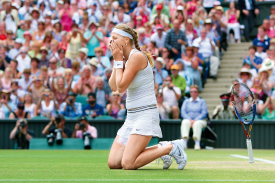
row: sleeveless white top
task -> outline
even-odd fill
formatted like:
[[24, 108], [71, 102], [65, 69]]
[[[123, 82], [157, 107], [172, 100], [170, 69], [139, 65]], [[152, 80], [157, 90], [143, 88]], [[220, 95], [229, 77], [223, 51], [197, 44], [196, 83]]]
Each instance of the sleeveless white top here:
[[[138, 71], [138, 72], [133, 80], [127, 90], [126, 107], [128, 109], [130, 109], [148, 105], [157, 104], [154, 88], [154, 80], [153, 71], [151, 67], [148, 59], [146, 55], [144, 54], [147, 59], [148, 64], [146, 68], [142, 70]], [[127, 67], [127, 63], [132, 54], [136, 52], [142, 52], [136, 49], [133, 49], [130, 53], [128, 60], [126, 62], [125, 67]]]
[[41, 102], [41, 116], [43, 116], [49, 118], [53, 115], [54, 117], [55, 115], [54, 116], [55, 111], [54, 102], [55, 101], [51, 100], [49, 106], [46, 106], [46, 104], [44, 100], [42, 101]]
[[29, 107], [25, 107], [25, 111], [29, 113], [31, 118], [35, 117], [34, 116], [34, 110], [35, 104], [33, 104]]

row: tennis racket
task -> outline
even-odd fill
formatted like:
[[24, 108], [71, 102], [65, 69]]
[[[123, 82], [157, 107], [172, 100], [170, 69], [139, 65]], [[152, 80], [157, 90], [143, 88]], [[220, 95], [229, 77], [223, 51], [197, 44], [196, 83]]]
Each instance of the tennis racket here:
[[[253, 155], [251, 139], [251, 135], [252, 125], [255, 117], [256, 111], [256, 104], [252, 93], [248, 87], [245, 84], [241, 83], [237, 83], [233, 85], [231, 92], [231, 100], [235, 109], [236, 116], [237, 116], [243, 128], [244, 132], [246, 136], [246, 141], [248, 152], [249, 159], [249, 163], [253, 163], [254, 162]], [[248, 131], [246, 127], [246, 125], [248, 127]]]

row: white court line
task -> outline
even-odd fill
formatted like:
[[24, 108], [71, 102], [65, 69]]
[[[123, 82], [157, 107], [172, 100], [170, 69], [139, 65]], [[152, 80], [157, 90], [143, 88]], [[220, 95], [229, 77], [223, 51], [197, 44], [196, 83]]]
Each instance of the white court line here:
[[57, 182], [55, 181], [64, 182], [80, 182], [84, 181], [97, 182], [108, 182], [112, 181], [127, 182], [131, 181], [136, 182], [152, 182], [150, 181], [159, 182], [169, 182], [167, 181], [174, 182], [181, 182], [185, 181], [194, 182], [206, 182], [204, 181], [213, 182], [244, 182], [242, 181], [251, 182], [259, 182], [257, 181], [266, 182], [275, 182], [275, 180], [226, 180], [200, 179], [195, 180], [193, 179], [3, 179], [1, 180], [0, 178], [0, 182], [6, 182], [4, 181], [15, 182]]
[[[254, 160], [256, 160], [264, 162], [271, 164], [274, 164], [275, 166], [275, 162], [273, 161], [262, 159], [258, 158], [254, 158]], [[246, 156], [232, 154], [231, 156], [244, 159], [250, 159]]]

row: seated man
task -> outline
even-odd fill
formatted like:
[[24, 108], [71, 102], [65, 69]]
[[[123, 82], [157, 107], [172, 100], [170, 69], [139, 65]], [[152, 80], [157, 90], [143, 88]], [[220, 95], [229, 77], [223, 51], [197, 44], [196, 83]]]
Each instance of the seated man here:
[[222, 104], [218, 105], [213, 112], [212, 120], [213, 119], [235, 119], [234, 109], [233, 106], [229, 106], [230, 93], [228, 93], [220, 95], [221, 101], [222, 99]]
[[67, 117], [74, 118], [82, 115], [82, 107], [81, 103], [77, 102], [75, 102], [76, 100], [75, 95], [71, 90], [68, 94], [68, 96], [65, 102], [62, 103], [59, 108], [59, 113]]
[[19, 119], [16, 123], [15, 127], [14, 128], [11, 132], [10, 135], [10, 139], [12, 140], [16, 140], [17, 144], [17, 149], [29, 149], [29, 143], [30, 141], [35, 135], [33, 131], [28, 129], [28, 124], [27, 120], [23, 119]]
[[168, 103], [171, 108], [171, 112], [173, 120], [174, 119], [179, 119], [179, 112], [178, 101], [181, 97], [181, 93], [180, 88], [177, 87], [173, 85], [172, 81], [172, 77], [171, 76], [167, 76], [163, 85], [162, 93], [163, 95], [163, 101]]
[[72, 136], [72, 138], [78, 138], [82, 139], [83, 137], [83, 133], [85, 132], [89, 132], [92, 138], [97, 138], [97, 129], [94, 127], [90, 125], [89, 124], [89, 123], [86, 117], [84, 116], [82, 116], [78, 119], [79, 123], [76, 123], [74, 132]]
[[103, 107], [96, 103], [96, 94], [91, 92], [88, 95], [88, 101], [87, 99], [88, 104], [83, 107], [82, 115], [84, 116], [88, 116], [92, 118], [95, 118], [99, 116], [104, 115], [104, 111]]
[[189, 99], [185, 100], [182, 106], [181, 111], [181, 115], [183, 119], [182, 122], [181, 129], [181, 133], [183, 140], [184, 138], [185, 147], [187, 147], [187, 142], [189, 135], [190, 128], [194, 129], [193, 130], [193, 138], [195, 142], [195, 146], [194, 149], [197, 150], [201, 149], [200, 145], [200, 141], [202, 130], [203, 127], [204, 129], [207, 125], [206, 119], [208, 112], [206, 103], [204, 99], [198, 97], [199, 93], [199, 87], [196, 85], [192, 85], [190, 91], [191, 96]]
[[[46, 134], [54, 133], [55, 135], [55, 130], [57, 129], [61, 129], [62, 131], [62, 137], [65, 138], [71, 138], [72, 134], [71, 130], [69, 128], [65, 127], [65, 119], [63, 115], [57, 115], [57, 117], [51, 119], [51, 120], [45, 127], [42, 132], [43, 135], [48, 135]], [[56, 125], [52, 127], [51, 127], [54, 123]]]

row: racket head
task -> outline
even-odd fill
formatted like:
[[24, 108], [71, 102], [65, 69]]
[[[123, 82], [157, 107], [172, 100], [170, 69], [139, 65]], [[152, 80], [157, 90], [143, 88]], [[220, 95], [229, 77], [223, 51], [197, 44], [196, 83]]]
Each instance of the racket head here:
[[233, 85], [231, 92], [231, 101], [234, 107], [235, 111], [236, 114], [240, 121], [245, 124], [252, 124], [255, 118], [256, 110], [256, 105], [254, 97], [252, 92], [251, 91], [245, 84], [241, 83], [237, 83]]

